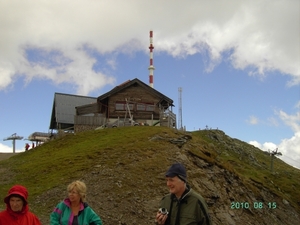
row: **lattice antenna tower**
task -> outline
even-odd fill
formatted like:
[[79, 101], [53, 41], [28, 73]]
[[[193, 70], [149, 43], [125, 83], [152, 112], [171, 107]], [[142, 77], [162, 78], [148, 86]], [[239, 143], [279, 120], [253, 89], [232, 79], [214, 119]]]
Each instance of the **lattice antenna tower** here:
[[179, 115], [178, 122], [178, 127], [181, 131], [183, 129], [182, 124], [182, 88], [180, 87], [178, 89], [179, 95], [179, 99], [178, 100], [179, 104], [179, 108], [178, 117]]

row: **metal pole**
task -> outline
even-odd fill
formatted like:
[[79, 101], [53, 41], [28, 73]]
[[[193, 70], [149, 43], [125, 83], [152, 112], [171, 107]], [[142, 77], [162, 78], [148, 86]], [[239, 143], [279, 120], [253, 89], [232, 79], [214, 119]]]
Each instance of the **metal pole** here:
[[13, 141], [13, 153], [15, 153], [15, 139], [13, 139], [12, 143]]
[[273, 173], [273, 162], [274, 156], [275, 155], [271, 154], [271, 173]]

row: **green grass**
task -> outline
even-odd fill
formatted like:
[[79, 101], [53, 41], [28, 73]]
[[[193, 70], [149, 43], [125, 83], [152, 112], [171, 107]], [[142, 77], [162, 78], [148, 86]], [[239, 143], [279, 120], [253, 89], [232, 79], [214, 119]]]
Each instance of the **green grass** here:
[[[181, 137], [183, 133], [172, 129], [161, 127], [126, 127], [124, 128], [115, 128], [84, 132], [76, 134], [68, 134], [57, 139], [44, 144], [32, 150], [19, 154], [0, 162], [0, 175], [2, 179], [0, 183], [0, 196], [5, 196], [9, 188], [16, 183], [24, 184], [29, 190], [30, 198], [34, 198], [53, 188], [65, 186], [70, 182], [81, 177], [97, 165], [101, 165], [112, 169], [121, 165], [129, 174], [144, 174], [148, 171], [152, 171], [152, 174], [159, 174], [167, 168], [174, 145], [159, 138], [174, 138]], [[222, 131], [210, 130], [203, 130], [190, 133], [192, 138], [189, 142], [193, 147], [189, 149], [189, 153], [204, 160], [209, 164], [216, 165], [233, 173], [237, 176], [259, 196], [259, 188], [254, 183], [262, 185], [277, 195], [287, 200], [299, 211], [299, 206], [297, 202], [300, 198], [300, 171], [278, 159], [274, 160], [274, 173], [270, 173], [270, 157], [254, 147], [244, 142], [226, 136]], [[133, 177], [134, 179], [123, 184], [122, 191], [131, 191], [132, 187], [139, 186], [140, 189], [147, 188], [139, 177]], [[149, 141], [152, 137], [159, 137], [156, 139]], [[139, 157], [132, 158], [133, 154]], [[8, 179], [5, 174], [9, 175]]]
[[[62, 184], [67, 184], [72, 180], [77, 178], [97, 164], [105, 163], [109, 166], [113, 166], [118, 159], [124, 163], [128, 163], [132, 160], [128, 157], [123, 157], [131, 152], [139, 152], [146, 156], [153, 154], [153, 149], [163, 147], [157, 142], [153, 142], [149, 148], [147, 137], [151, 137], [157, 133], [159, 128], [155, 127], [142, 127], [138, 129], [128, 128], [119, 128], [109, 129], [79, 133], [75, 135], [71, 134], [62, 137], [56, 140], [54, 140], [27, 152], [21, 153], [7, 160], [0, 162], [0, 168], [8, 168], [13, 174], [11, 178], [0, 186], [0, 193], [4, 196], [10, 186], [16, 183], [21, 183], [30, 189], [30, 196], [35, 196], [40, 194], [47, 190]], [[168, 128], [165, 132], [172, 133]], [[0, 170], [0, 174], [5, 171]]]

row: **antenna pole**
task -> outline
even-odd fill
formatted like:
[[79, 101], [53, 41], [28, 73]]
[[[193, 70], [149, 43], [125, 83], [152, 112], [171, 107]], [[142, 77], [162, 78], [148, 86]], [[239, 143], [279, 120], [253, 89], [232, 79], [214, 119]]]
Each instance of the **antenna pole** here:
[[149, 73], [149, 86], [153, 88], [154, 87], [153, 80], [154, 80], [153, 77], [153, 72], [155, 69], [155, 67], [153, 65], [153, 48], [154, 50], [153, 41], [153, 32], [151, 29], [150, 34], [150, 47], [149, 45], [150, 53], [150, 66], [148, 67]]
[[178, 115], [179, 113], [178, 126], [179, 130], [183, 130], [182, 123], [182, 88], [180, 87], [178, 88], [179, 94], [179, 101], [178, 99], [179, 103], [179, 111]]

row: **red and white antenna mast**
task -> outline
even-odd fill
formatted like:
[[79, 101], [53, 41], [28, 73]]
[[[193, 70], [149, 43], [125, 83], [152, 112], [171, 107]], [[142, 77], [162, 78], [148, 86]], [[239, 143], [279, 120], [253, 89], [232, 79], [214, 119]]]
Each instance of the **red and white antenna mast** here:
[[150, 31], [150, 47], [149, 45], [150, 53], [150, 66], [148, 67], [149, 73], [149, 86], [153, 88], [153, 72], [155, 69], [155, 67], [153, 65], [153, 48], [154, 50], [153, 41], [153, 31]]

